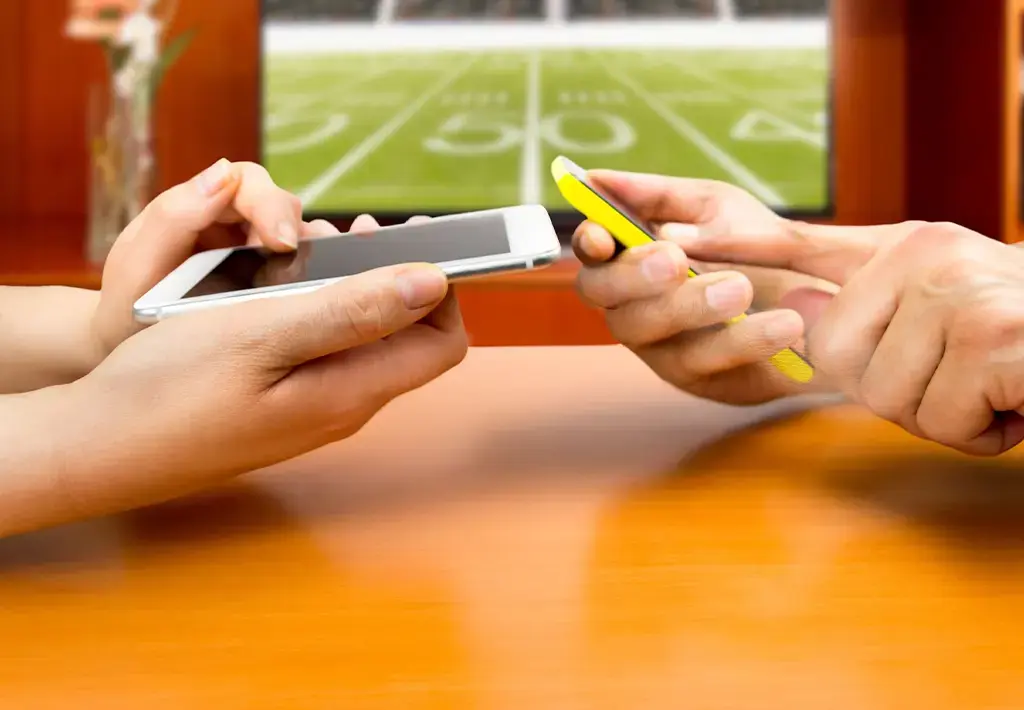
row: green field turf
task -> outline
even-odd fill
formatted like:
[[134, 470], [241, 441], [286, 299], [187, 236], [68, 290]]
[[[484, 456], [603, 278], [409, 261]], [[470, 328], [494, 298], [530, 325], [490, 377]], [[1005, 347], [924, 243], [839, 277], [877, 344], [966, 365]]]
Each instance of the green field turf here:
[[777, 208], [818, 211], [828, 205], [827, 89], [829, 72], [827, 52], [811, 50], [563, 51], [403, 53], [399, 54], [271, 55], [265, 60], [264, 161], [278, 183], [302, 196], [308, 210], [320, 212], [446, 212], [539, 201], [553, 209], [567, 208], [550, 181], [547, 165], [562, 152], [586, 167], [604, 167], [719, 179], [741, 185]]

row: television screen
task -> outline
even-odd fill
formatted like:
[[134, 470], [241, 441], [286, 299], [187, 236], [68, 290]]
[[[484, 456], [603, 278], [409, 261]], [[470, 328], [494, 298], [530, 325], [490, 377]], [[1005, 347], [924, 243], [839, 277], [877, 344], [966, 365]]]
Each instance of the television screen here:
[[550, 180], [549, 161], [563, 153], [581, 165], [725, 180], [743, 187], [781, 212], [806, 216], [831, 211], [829, 118], [831, 62], [828, 0], [262, 0], [262, 160], [279, 183], [302, 197], [308, 211], [322, 216], [438, 214], [524, 203], [542, 203], [555, 213], [570, 211]]

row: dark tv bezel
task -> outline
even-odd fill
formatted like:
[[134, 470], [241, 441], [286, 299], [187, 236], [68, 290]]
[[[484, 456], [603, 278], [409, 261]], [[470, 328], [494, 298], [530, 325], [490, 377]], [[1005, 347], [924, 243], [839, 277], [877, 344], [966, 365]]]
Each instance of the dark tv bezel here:
[[[790, 209], [778, 210], [779, 215], [789, 219], [808, 220], [832, 219], [835, 215], [835, 149], [834, 93], [835, 71], [834, 0], [827, 0], [829, 70], [826, 102], [828, 111], [826, 156], [826, 204], [820, 209], [814, 210]], [[265, 0], [259, 0], [257, 97], [258, 95], [257, 130], [259, 141], [258, 155], [261, 163], [265, 162], [265, 136], [264, 131], [265, 109], [264, 53]], [[481, 208], [453, 207], [450, 211], [436, 212], [425, 210], [372, 212], [373, 217], [382, 225], [398, 224], [414, 216], [420, 215], [434, 217]], [[564, 241], [580, 222], [581, 216], [574, 210], [549, 210], [550, 216], [559, 235]], [[345, 228], [355, 218], [367, 211], [348, 211], [322, 212], [307, 210], [304, 215], [307, 220], [322, 219], [333, 223], [340, 228]], [[511, 206], [496, 204], [492, 208]]]

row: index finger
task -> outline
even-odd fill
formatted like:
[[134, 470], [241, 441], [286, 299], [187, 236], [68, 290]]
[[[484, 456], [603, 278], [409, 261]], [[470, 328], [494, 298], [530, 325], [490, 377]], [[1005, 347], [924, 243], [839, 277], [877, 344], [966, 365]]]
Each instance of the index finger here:
[[295, 248], [303, 231], [302, 214], [302, 204], [300, 198], [278, 186], [264, 167], [252, 162], [238, 162], [231, 165], [237, 181], [237, 188], [233, 199], [217, 218], [217, 222], [228, 223], [243, 221], [250, 224], [250, 240], [275, 251], [289, 251]]
[[733, 186], [718, 181], [606, 170], [593, 170], [588, 172], [588, 177], [596, 186], [606, 191], [644, 220], [660, 222], [679, 222], [701, 224], [714, 218], [716, 206]]

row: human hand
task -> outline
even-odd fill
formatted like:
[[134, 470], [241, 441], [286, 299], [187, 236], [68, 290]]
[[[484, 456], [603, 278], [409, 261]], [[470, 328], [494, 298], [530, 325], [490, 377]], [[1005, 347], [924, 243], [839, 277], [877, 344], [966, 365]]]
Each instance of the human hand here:
[[799, 271], [841, 284], [837, 295], [826, 305], [808, 335], [808, 352], [815, 367], [849, 397], [914, 434], [974, 455], [997, 455], [1024, 441], [1024, 255], [1020, 250], [953, 224], [909, 222], [875, 229], [868, 240], [862, 230], [793, 225], [792, 229], [762, 237], [722, 234], [690, 242], [690, 249], [709, 259], [734, 260]]
[[263, 167], [253, 163], [231, 163], [222, 159], [188, 182], [176, 186], [157, 196], [116, 240], [105, 263], [101, 294], [92, 325], [97, 361], [105, 357], [124, 340], [142, 328], [133, 318], [132, 307], [136, 300], [198, 250], [246, 244], [260, 245], [278, 252], [294, 251], [302, 238], [331, 235], [339, 231], [326, 221], [303, 222], [301, 200], [276, 185]]
[[181, 316], [158, 323], [124, 341], [91, 374], [64, 388], [59, 400], [64, 419], [73, 418], [62, 435], [63, 463], [57, 481], [60, 491], [39, 492], [34, 499], [43, 509], [22, 526], [35, 527], [156, 502], [197, 489], [252, 469], [270, 465], [354, 434], [389, 401], [435, 378], [462, 360], [468, 347], [457, 303], [443, 273], [432, 264], [381, 268], [308, 293], [250, 302]]
[[748, 275], [736, 269], [721, 270], [717, 263], [698, 278], [687, 277], [688, 256], [681, 247], [723, 234], [748, 235], [752, 238], [782, 238], [790, 224], [743, 190], [724, 183], [709, 181], [605, 171], [590, 171], [590, 179], [658, 230], [659, 242], [628, 250], [615, 259], [615, 242], [604, 228], [586, 221], [574, 233], [574, 251], [583, 263], [577, 286], [584, 300], [603, 310], [609, 330], [665, 380], [699, 396], [735, 404], [758, 403], [786, 395], [826, 389], [829, 384], [817, 376], [810, 386], [800, 386], [779, 373], [769, 362], [769, 357], [787, 347], [801, 347], [805, 321], [812, 322], [831, 296], [819, 281], [776, 270], [761, 270], [757, 273], [759, 290], [781, 292], [783, 308], [757, 313], [726, 328], [721, 324], [750, 309], [755, 290]]

